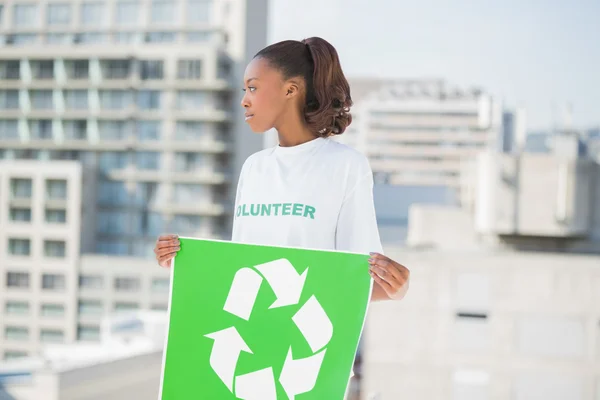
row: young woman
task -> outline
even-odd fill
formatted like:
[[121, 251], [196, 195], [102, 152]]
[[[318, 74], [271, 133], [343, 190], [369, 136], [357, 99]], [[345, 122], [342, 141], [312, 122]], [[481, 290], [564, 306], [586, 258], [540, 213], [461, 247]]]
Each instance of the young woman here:
[[[274, 127], [278, 133], [279, 145], [253, 154], [247, 159], [242, 168], [236, 194], [232, 241], [246, 243], [304, 248], [336, 250], [371, 254], [369, 272], [374, 280], [372, 300], [402, 299], [408, 289], [409, 269], [383, 255], [377, 226], [373, 200], [373, 178], [368, 160], [364, 155], [347, 146], [330, 139], [332, 135], [341, 135], [351, 122], [350, 108], [352, 104], [349, 85], [343, 73], [336, 50], [326, 41], [316, 36], [302, 41], [283, 41], [269, 46], [258, 52], [246, 68], [241, 106], [245, 109], [245, 120], [254, 132], [264, 132]], [[164, 235], [159, 237], [155, 247], [156, 258], [161, 266], [170, 268], [172, 259], [180, 248], [177, 235]]]

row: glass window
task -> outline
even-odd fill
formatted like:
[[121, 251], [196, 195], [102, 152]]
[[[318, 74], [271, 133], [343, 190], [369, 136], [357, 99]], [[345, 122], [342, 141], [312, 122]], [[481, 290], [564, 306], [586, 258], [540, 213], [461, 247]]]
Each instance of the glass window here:
[[170, 280], [167, 278], [153, 278], [152, 281], [152, 291], [155, 292], [160, 292], [162, 293], [169, 292], [170, 286]]
[[53, 99], [53, 90], [31, 90], [30, 95], [32, 108], [38, 110], [48, 110], [54, 108]]
[[66, 244], [64, 241], [50, 240], [44, 240], [44, 255], [47, 257], [53, 257], [64, 258], [66, 253]]
[[7, 287], [18, 288], [29, 288], [30, 277], [28, 272], [7, 272], [6, 276], [7, 282]]
[[71, 20], [71, 5], [68, 3], [57, 3], [55, 4], [49, 4], [47, 10], [47, 21], [48, 25], [69, 25]]
[[202, 78], [201, 74], [202, 70], [202, 60], [179, 60], [177, 67], [177, 79], [184, 80], [192, 79], [197, 80]]
[[71, 44], [73, 41], [73, 37], [71, 34], [63, 33], [47, 33], [46, 36], [46, 42], [47, 44], [58, 45], [64, 45]]
[[117, 32], [113, 35], [113, 39], [115, 43], [129, 44], [138, 41], [139, 34], [138, 33], [128, 32]]
[[61, 304], [56, 304], [50, 303], [48, 304], [42, 304], [41, 307], [41, 316], [46, 317], [60, 317], [64, 316], [65, 312], [65, 307]]
[[139, 141], [149, 141], [158, 140], [160, 135], [160, 121], [137, 121], [137, 136]]
[[60, 274], [42, 274], [42, 289], [47, 290], [53, 290], [60, 291], [64, 290], [66, 285], [65, 276]]
[[0, 90], [0, 109], [9, 110], [19, 109], [19, 90]]
[[115, 13], [116, 13], [115, 17], [116, 25], [121, 26], [136, 26], [139, 21], [139, 11], [141, 7], [137, 1], [119, 1], [116, 5]]
[[48, 223], [57, 223], [62, 224], [66, 223], [66, 210], [45, 209], [45, 221]]
[[144, 205], [144, 206], [157, 204], [159, 201], [159, 184], [155, 182], [142, 182], [137, 184], [136, 188], [135, 199], [135, 204], [138, 205]]
[[205, 186], [200, 184], [186, 184], [178, 183], [174, 185], [173, 200], [175, 203], [182, 204], [190, 204], [205, 203], [208, 196], [209, 192]]
[[62, 330], [48, 329], [42, 329], [40, 332], [40, 342], [60, 343], [64, 341], [64, 333]]
[[28, 302], [22, 301], [7, 301], [5, 305], [5, 310], [6, 314], [13, 315], [28, 315], [30, 311], [30, 307]]
[[80, 20], [81, 26], [93, 26], [104, 25], [105, 21], [105, 11], [104, 4], [100, 2], [86, 2], [81, 4], [81, 16]]
[[117, 255], [125, 255], [129, 254], [129, 248], [128, 244], [122, 240], [108, 239], [101, 239], [96, 242], [96, 252], [100, 254]]
[[87, 120], [66, 120], [63, 122], [64, 138], [68, 140], [87, 140]]
[[187, 19], [188, 24], [202, 24], [209, 23], [211, 18], [212, 8], [212, 0], [188, 0], [186, 13]]
[[210, 40], [213, 36], [213, 32], [202, 31], [198, 31], [196, 32], [190, 32], [186, 34], [186, 38], [187, 42], [192, 43], [206, 42]]
[[192, 172], [201, 169], [207, 165], [205, 155], [201, 153], [193, 153], [187, 152], [183, 153], [179, 152], [175, 154], [175, 170], [179, 172]]
[[67, 197], [67, 181], [62, 179], [47, 179], [46, 182], [46, 195], [48, 199], [52, 199], [65, 200]]
[[195, 215], [181, 215], [175, 214], [170, 222], [170, 230], [176, 232], [181, 232], [181, 234], [187, 233], [190, 234], [198, 231], [201, 226], [203, 220], [201, 216]]
[[27, 199], [31, 198], [32, 194], [32, 179], [11, 178], [11, 192], [12, 198], [19, 199]]
[[54, 79], [54, 64], [53, 60], [31, 60], [30, 65], [33, 79], [38, 79], [42, 80], [47, 79]]
[[77, 329], [77, 336], [78, 340], [87, 341], [98, 341], [100, 338], [100, 326], [91, 326], [79, 325]]
[[163, 64], [164, 64], [162, 60], [140, 60], [140, 78], [143, 80], [152, 80], [159, 79], [157, 80], [163, 79], [164, 75], [164, 68]]
[[38, 24], [38, 4], [15, 4], [13, 7], [13, 25], [20, 28], [25, 27], [36, 27]]
[[133, 220], [137, 229], [137, 233], [146, 236], [157, 236], [161, 234], [164, 230], [164, 221], [163, 217], [160, 213], [150, 212], [145, 212], [138, 212], [132, 213]]
[[102, 315], [103, 311], [103, 303], [99, 300], [79, 300], [78, 310], [80, 315]]
[[0, 140], [15, 140], [19, 139], [19, 135], [18, 120], [0, 120]]
[[126, 234], [129, 230], [129, 216], [128, 212], [122, 211], [100, 211], [97, 215], [97, 229], [98, 233], [105, 234]]
[[4, 360], [8, 360], [21, 358], [29, 356], [27, 355], [29, 354], [25, 351], [8, 350], [4, 352]]
[[129, 60], [116, 59], [112, 60], [102, 60], [101, 65], [103, 77], [105, 79], [125, 79], [129, 78], [131, 70], [131, 64]]
[[110, 181], [100, 181], [100, 189], [99, 193], [98, 204], [103, 205], [125, 205], [129, 204], [130, 200], [129, 194], [127, 190], [124, 182]]
[[75, 34], [73, 42], [81, 44], [98, 44], [110, 42], [109, 41], [110, 36], [106, 33], [92, 32], [86, 32], [82, 33]]
[[53, 135], [52, 120], [48, 119], [41, 120], [31, 120], [29, 123], [30, 134], [32, 139], [43, 140], [52, 139]]
[[160, 152], [136, 152], [136, 165], [137, 169], [146, 170], [156, 170], [159, 168], [160, 160]]
[[65, 96], [65, 104], [67, 109], [72, 110], [84, 110], [88, 109], [88, 90], [67, 90], [64, 92]]
[[152, 304], [151, 306], [151, 310], [162, 311], [167, 311], [168, 309], [168, 305], [163, 303], [158, 303], [156, 304]]
[[171, 23], [175, 22], [176, 7], [176, 3], [174, 1], [164, 0], [152, 0], [151, 17], [151, 23]]
[[140, 90], [138, 93], [138, 100], [137, 104], [140, 109], [145, 110], [155, 110], [160, 108], [160, 91], [154, 90]]
[[6, 326], [5, 329], [5, 337], [6, 339], [23, 341], [28, 340], [29, 336], [29, 329], [25, 327]]
[[100, 140], [122, 140], [128, 137], [128, 132], [131, 126], [128, 122], [124, 121], [99, 121], [98, 126], [99, 136]]
[[20, 60], [0, 60], [0, 80], [20, 80]]
[[9, 238], [9, 253], [12, 255], [25, 256], [29, 256], [31, 251], [31, 241], [28, 239], [21, 239]]
[[177, 109], [182, 110], [190, 110], [199, 109], [206, 105], [207, 93], [202, 91], [187, 90], [185, 91], [178, 91], [176, 97], [176, 105]]
[[150, 32], [146, 34], [146, 39], [144, 40], [148, 43], [171, 43], [176, 41], [176, 34], [173, 32]]
[[65, 66], [66, 70], [68, 79], [76, 80], [81, 79], [89, 79], [89, 60], [65, 60]]
[[116, 277], [114, 280], [114, 289], [118, 291], [138, 291], [141, 286], [139, 278], [125, 277]]
[[121, 312], [134, 311], [139, 309], [140, 308], [138, 303], [130, 302], [116, 302], [114, 306], [114, 310], [117, 312]]
[[31, 222], [31, 209], [29, 208], [23, 208], [11, 207], [10, 210], [10, 220], [14, 222]]
[[100, 90], [100, 96], [101, 108], [105, 109], [116, 110], [122, 110], [128, 108], [132, 103], [132, 99], [131, 92], [127, 90]]
[[100, 275], [81, 275], [79, 278], [79, 287], [82, 289], [86, 288], [89, 289], [102, 289], [104, 284], [103, 277]]

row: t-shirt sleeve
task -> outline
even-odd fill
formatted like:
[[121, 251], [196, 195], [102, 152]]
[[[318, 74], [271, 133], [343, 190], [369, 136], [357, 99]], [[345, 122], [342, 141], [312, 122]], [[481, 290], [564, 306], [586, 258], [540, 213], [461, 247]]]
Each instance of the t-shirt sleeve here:
[[232, 230], [231, 241], [238, 241], [238, 236], [237, 211], [238, 207], [241, 200], [241, 195], [243, 187], [244, 181], [244, 177], [249, 161], [247, 158], [241, 168], [238, 180], [234, 202]]
[[371, 169], [366, 160], [361, 167], [355, 184], [348, 192], [343, 201], [339, 214], [336, 231], [336, 249], [342, 251], [354, 252], [367, 254], [370, 252], [378, 252], [383, 254], [377, 223], [373, 195], [373, 177]]

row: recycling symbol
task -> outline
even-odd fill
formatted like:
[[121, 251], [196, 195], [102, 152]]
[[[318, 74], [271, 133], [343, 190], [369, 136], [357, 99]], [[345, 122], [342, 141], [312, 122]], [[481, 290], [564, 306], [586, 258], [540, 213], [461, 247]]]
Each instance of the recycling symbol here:
[[[299, 275], [289, 260], [282, 258], [252, 267], [245, 267], [237, 271], [232, 282], [223, 310], [249, 322], [262, 281], [266, 280], [276, 295], [276, 299], [269, 309], [295, 305], [299, 303], [308, 272], [308, 267]], [[277, 378], [290, 400], [294, 400], [294, 396], [313, 390], [326, 352], [326, 347], [333, 335], [333, 324], [316, 298], [313, 294], [291, 318], [314, 353], [306, 358], [293, 359], [291, 344], [284, 362], [281, 374]], [[210, 365], [218, 377], [237, 398], [247, 400], [277, 400], [275, 376], [271, 367], [236, 376], [236, 367], [241, 351], [254, 354], [234, 325], [204, 336], [214, 340], [210, 357]]]

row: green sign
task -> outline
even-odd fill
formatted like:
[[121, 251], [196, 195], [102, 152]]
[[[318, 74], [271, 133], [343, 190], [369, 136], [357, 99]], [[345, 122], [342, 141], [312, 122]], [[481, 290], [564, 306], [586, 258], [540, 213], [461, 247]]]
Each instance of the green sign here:
[[165, 351], [160, 395], [162, 400], [199, 399], [217, 399], [274, 400], [285, 399], [308, 400], [313, 399], [342, 400], [346, 392], [370, 297], [372, 281], [368, 273], [368, 255], [243, 244], [229, 242], [180, 238], [181, 248], [173, 263], [168, 335]]

